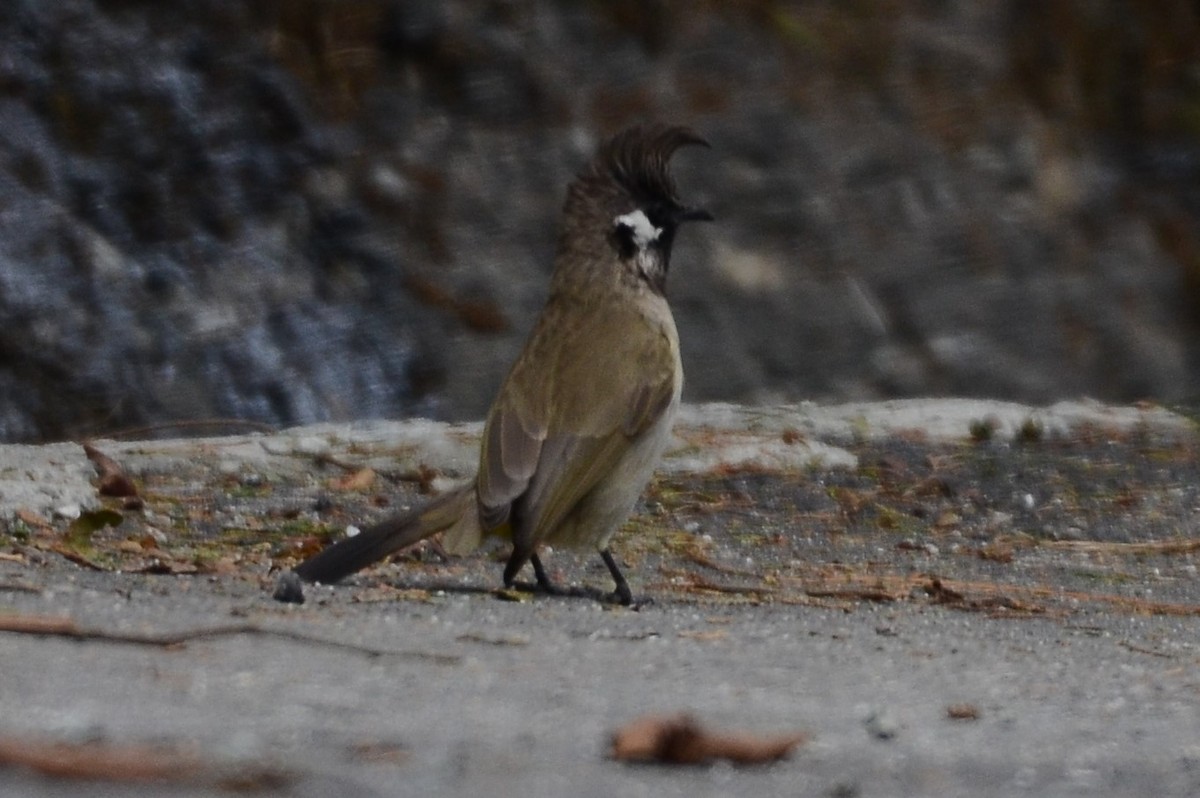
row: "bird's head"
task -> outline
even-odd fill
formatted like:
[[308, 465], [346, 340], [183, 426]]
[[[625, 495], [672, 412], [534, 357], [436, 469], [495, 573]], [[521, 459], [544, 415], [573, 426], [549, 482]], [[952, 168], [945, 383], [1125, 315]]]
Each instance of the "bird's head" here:
[[588, 268], [610, 268], [615, 260], [624, 275], [643, 282], [656, 292], [663, 295], [674, 236], [679, 225], [687, 221], [713, 220], [708, 211], [686, 205], [678, 198], [669, 168], [670, 157], [681, 147], [690, 145], [709, 146], [698, 134], [681, 126], [630, 127], [604, 143], [582, 174], [570, 186], [564, 212], [565, 219], [560, 244], [560, 262], [588, 263]]

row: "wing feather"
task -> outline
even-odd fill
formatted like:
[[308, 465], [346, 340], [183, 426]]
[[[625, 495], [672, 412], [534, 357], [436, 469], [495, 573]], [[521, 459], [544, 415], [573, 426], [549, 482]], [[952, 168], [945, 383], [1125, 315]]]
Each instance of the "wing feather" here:
[[[502, 388], [485, 430], [478, 491], [483, 526], [493, 529], [511, 518], [513, 506], [520, 508], [513, 536], [527, 536], [535, 542], [552, 533], [584, 497], [609, 475], [633, 442], [667, 410], [678, 391], [677, 350], [674, 327], [652, 325], [635, 307], [588, 308], [584, 313], [577, 305], [569, 311], [576, 324], [570, 327], [553, 324], [545, 316]], [[548, 340], [538, 335], [541, 328], [556, 328], [556, 338]], [[552, 318], [556, 309], [549, 305], [546, 312]], [[611, 332], [623, 330], [614, 343]]]

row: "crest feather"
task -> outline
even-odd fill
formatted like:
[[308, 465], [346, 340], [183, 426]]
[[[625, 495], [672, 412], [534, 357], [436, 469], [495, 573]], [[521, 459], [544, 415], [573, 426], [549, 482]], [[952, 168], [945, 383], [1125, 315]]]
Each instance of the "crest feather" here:
[[661, 125], [637, 126], [626, 129], [602, 145], [591, 163], [585, 178], [612, 180], [638, 200], [659, 201], [679, 205], [669, 167], [670, 158], [680, 147], [692, 145], [708, 147], [709, 143], [688, 127]]

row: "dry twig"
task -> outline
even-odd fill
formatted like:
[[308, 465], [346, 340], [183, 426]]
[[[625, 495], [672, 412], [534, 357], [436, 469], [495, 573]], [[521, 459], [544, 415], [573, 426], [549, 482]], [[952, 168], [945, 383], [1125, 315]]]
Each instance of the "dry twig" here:
[[171, 632], [147, 633], [119, 632], [81, 627], [70, 617], [18, 614], [14, 615], [0, 615], [0, 632], [5, 632], [39, 636], [50, 636], [81, 640], [171, 648], [182, 646], [193, 641], [241, 635], [265, 636], [348, 651], [372, 657], [401, 657], [432, 661], [442, 664], [454, 664], [460, 661], [460, 657], [448, 654], [380, 649], [341, 642], [285, 629], [264, 627], [249, 623], [197, 628]]

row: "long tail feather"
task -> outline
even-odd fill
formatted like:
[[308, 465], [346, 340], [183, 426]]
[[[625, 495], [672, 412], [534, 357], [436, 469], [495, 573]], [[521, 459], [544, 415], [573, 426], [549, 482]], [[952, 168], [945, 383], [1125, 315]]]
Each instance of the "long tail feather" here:
[[472, 522], [476, 509], [474, 483], [440, 496], [426, 506], [384, 520], [367, 528], [355, 536], [337, 541], [295, 568], [295, 573], [306, 582], [332, 583], [379, 561], [399, 550], [462, 522]]

